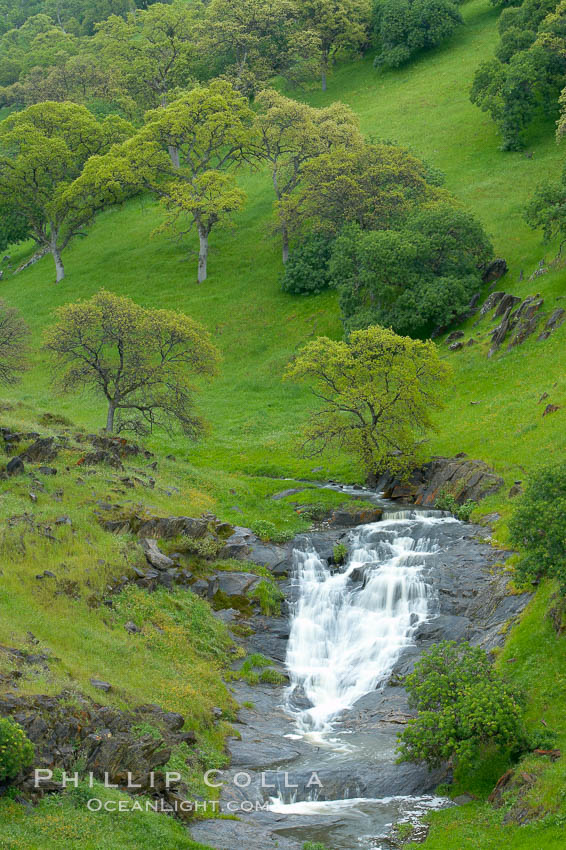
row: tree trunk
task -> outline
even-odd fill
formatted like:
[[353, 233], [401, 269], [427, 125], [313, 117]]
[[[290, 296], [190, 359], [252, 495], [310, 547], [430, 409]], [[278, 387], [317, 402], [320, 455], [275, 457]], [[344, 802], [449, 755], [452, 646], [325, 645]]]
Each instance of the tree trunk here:
[[175, 169], [179, 169], [180, 165], [180, 155], [179, 150], [176, 146], [170, 145], [168, 148], [169, 155], [173, 166]]
[[198, 272], [198, 282], [201, 283], [206, 280], [207, 276], [208, 243], [208, 233], [203, 229], [199, 229], [199, 249]]
[[107, 417], [107, 421], [105, 430], [109, 433], [112, 433], [114, 429], [114, 424], [115, 406], [113, 402], [109, 402]]
[[58, 283], [65, 278], [65, 272], [64, 267], [59, 249], [56, 244], [53, 244], [51, 248], [51, 252], [53, 256], [55, 264], [56, 270], [56, 282]]
[[282, 258], [283, 264], [286, 264], [289, 256], [289, 240], [287, 227], [284, 224], [282, 227]]

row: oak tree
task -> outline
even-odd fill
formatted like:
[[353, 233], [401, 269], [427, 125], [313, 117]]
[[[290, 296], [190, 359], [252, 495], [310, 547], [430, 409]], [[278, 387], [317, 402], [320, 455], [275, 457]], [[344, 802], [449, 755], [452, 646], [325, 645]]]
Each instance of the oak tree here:
[[92, 156], [105, 153], [116, 143], [121, 142], [134, 131], [130, 124], [114, 114], [100, 123], [85, 107], [70, 103], [45, 102], [28, 107], [25, 111], [12, 114], [0, 124], [0, 200], [13, 208], [26, 223], [29, 234], [43, 253], [51, 252], [55, 263], [57, 283], [65, 277], [62, 254], [69, 242], [89, 224], [96, 213], [110, 202], [105, 191], [91, 191], [85, 196], [84, 181], [79, 180], [88, 161]]
[[314, 396], [321, 402], [321, 407], [313, 412], [305, 427], [303, 449], [306, 456], [314, 456], [332, 448], [353, 454], [367, 472], [380, 473], [387, 471], [400, 476], [407, 475], [422, 458], [424, 433], [433, 428], [432, 411], [440, 406], [443, 386], [449, 374], [449, 366], [442, 361], [434, 344], [399, 336], [391, 330], [375, 326], [362, 330], [354, 331], [347, 341], [336, 341], [322, 336], [308, 343], [288, 366], [285, 374], [286, 378], [308, 383]]
[[368, 29], [371, 13], [371, 5], [369, 0], [302, 0], [300, 5], [303, 19], [306, 27], [316, 33], [319, 39], [321, 56], [320, 69], [322, 90], [326, 91], [328, 70], [336, 53], [341, 50], [358, 51], [368, 39]]
[[64, 392], [86, 390], [105, 397], [107, 404], [106, 431], [134, 430], [138, 433], [147, 433], [160, 426], [170, 430], [179, 427], [184, 434], [194, 440], [203, 433], [204, 423], [194, 406], [194, 377], [215, 375], [220, 357], [206, 330], [186, 315], [175, 311], [144, 308], [128, 298], [100, 290], [92, 298], [63, 306], [57, 310], [57, 322], [45, 331], [44, 347], [52, 355], [55, 384]]

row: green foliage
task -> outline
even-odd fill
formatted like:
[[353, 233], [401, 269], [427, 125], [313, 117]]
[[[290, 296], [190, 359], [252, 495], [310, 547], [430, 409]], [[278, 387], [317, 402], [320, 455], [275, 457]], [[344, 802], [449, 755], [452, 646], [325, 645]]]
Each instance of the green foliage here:
[[255, 520], [249, 525], [255, 535], [265, 542], [284, 543], [291, 539], [294, 535], [293, 530], [278, 529], [273, 522], [266, 520]]
[[552, 111], [556, 109], [559, 92], [564, 85], [566, 64], [564, 21], [566, 17], [566, 3], [555, 0], [527, 0], [520, 7], [504, 9], [498, 25], [501, 41], [497, 49], [497, 58], [483, 62], [477, 70], [469, 97], [473, 103], [490, 114], [500, 130], [503, 150], [519, 150], [524, 144], [525, 132], [541, 110]]
[[23, 220], [30, 235], [44, 253], [50, 251], [55, 262], [58, 283], [65, 276], [61, 254], [73, 238], [92, 221], [96, 213], [105, 207], [124, 199], [125, 195], [120, 189], [115, 194], [94, 179], [87, 182], [83, 171], [88, 160], [96, 154], [101, 154], [129, 136], [134, 128], [114, 114], [99, 123], [85, 107], [69, 103], [46, 102], [32, 106], [21, 112], [12, 114], [0, 124], [0, 203], [6, 204]]
[[330, 263], [331, 280], [338, 289], [346, 330], [357, 329], [377, 324], [393, 328], [396, 332], [417, 335], [448, 325], [466, 310], [472, 296], [480, 291], [482, 285], [481, 270], [493, 255], [493, 249], [481, 225], [468, 213], [447, 204], [430, 207], [410, 217], [403, 229], [363, 232], [356, 224], [346, 228], [336, 240]]
[[505, 749], [524, 740], [522, 713], [517, 698], [492, 666], [484, 650], [464, 643], [445, 641], [429, 649], [416, 664], [414, 671], [405, 680], [410, 706], [418, 711], [417, 717], [409, 722], [398, 738], [399, 761], [425, 761], [429, 767], [437, 767], [450, 758], [455, 759], [460, 767], [469, 767], [479, 747], [489, 744]]
[[560, 252], [566, 237], [566, 183], [565, 174], [560, 182], [548, 182], [539, 184], [525, 208], [525, 219], [531, 228], [542, 230], [545, 241], [549, 242], [557, 238], [560, 238]]
[[0, 718], [0, 782], [12, 779], [24, 768], [28, 767], [32, 763], [34, 755], [34, 748], [31, 742], [20, 725], [8, 718]]
[[393, 331], [374, 326], [369, 328], [352, 332], [348, 342], [336, 342], [323, 336], [307, 344], [286, 369], [285, 378], [309, 383], [316, 397], [323, 402], [323, 406], [312, 414], [304, 430], [303, 451], [311, 456], [317, 455], [334, 446], [353, 454], [368, 472], [388, 471], [404, 475], [416, 466], [422, 449], [421, 435], [433, 427], [431, 411], [440, 405], [442, 386], [449, 373], [449, 367], [441, 360], [433, 343], [397, 336]]
[[306, 842], [303, 846], [303, 850], [328, 850], [325, 844], [321, 842]]
[[281, 612], [281, 603], [283, 600], [283, 595], [275, 583], [271, 580], [262, 579], [248, 594], [248, 597], [259, 602], [261, 613], [266, 616], [279, 616]]
[[333, 240], [319, 234], [312, 234], [301, 241], [291, 251], [281, 278], [281, 284], [283, 291], [293, 294], [317, 294], [330, 285], [330, 277], [328, 265], [332, 250]]
[[370, 0], [301, 0], [300, 6], [303, 21], [307, 29], [312, 30], [318, 39], [321, 60], [320, 65], [322, 88], [326, 91], [326, 76], [333, 57], [340, 51], [357, 52], [366, 41], [371, 12]]
[[286, 681], [285, 676], [281, 674], [271, 667], [272, 662], [260, 653], [254, 653], [246, 658], [236, 676], [245, 680], [250, 684], [257, 684], [261, 682], [273, 684], [282, 684]]
[[473, 500], [468, 500], [462, 504], [458, 503], [453, 495], [445, 490], [440, 490], [435, 502], [435, 508], [451, 512], [457, 519], [463, 522], [468, 522], [473, 511], [477, 506]]
[[108, 406], [106, 431], [114, 431], [114, 416], [118, 416], [118, 429], [149, 433], [156, 425], [168, 428], [179, 426], [184, 434], [194, 439], [203, 432], [204, 423], [194, 410], [192, 377], [201, 375], [211, 376], [216, 373], [219, 356], [206, 331], [189, 317], [174, 311], [145, 309], [129, 299], [101, 290], [89, 300], [66, 305], [57, 311], [57, 322], [44, 333], [44, 347], [53, 357], [55, 379], [62, 391], [93, 390], [106, 399]]
[[0, 208], [0, 252], [5, 251], [10, 245], [14, 245], [28, 238], [29, 232], [28, 226], [25, 217], [14, 208], [4, 203]]
[[304, 167], [301, 185], [277, 204], [280, 218], [289, 231], [301, 235], [314, 230], [333, 237], [340, 232], [345, 224], [356, 223], [364, 230], [391, 229], [401, 226], [410, 214], [441, 197], [438, 189], [432, 185], [430, 171], [424, 163], [401, 147], [386, 143], [366, 144], [354, 137], [346, 148], [338, 147], [307, 162]]
[[541, 468], [530, 477], [524, 493], [520, 498], [513, 512], [509, 525], [510, 542], [519, 548], [522, 554], [516, 568], [518, 579], [522, 582], [532, 582], [546, 576], [556, 578], [560, 584], [561, 592], [566, 595], [566, 462], [558, 461], [554, 465]]
[[342, 565], [346, 562], [348, 555], [348, 550], [346, 546], [341, 543], [336, 543], [333, 549], [333, 563], [339, 566]]
[[374, 63], [377, 67], [382, 66], [398, 67], [409, 59], [416, 53], [433, 47], [448, 39], [463, 21], [456, 2], [452, 0], [389, 0], [375, 0], [374, 5], [372, 27], [379, 51]]

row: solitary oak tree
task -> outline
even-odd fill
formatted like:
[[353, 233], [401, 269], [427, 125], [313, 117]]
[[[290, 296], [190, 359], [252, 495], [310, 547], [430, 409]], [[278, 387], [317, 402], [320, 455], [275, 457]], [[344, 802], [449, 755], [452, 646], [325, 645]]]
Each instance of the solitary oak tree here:
[[178, 426], [187, 437], [195, 439], [204, 431], [205, 423], [195, 410], [193, 376], [214, 376], [219, 360], [219, 354], [205, 329], [187, 316], [175, 311], [142, 308], [130, 299], [101, 290], [88, 300], [66, 305], [58, 309], [56, 323], [45, 331], [44, 347], [53, 357], [55, 383], [63, 391], [90, 390], [107, 399], [106, 431], [129, 430], [144, 434], [159, 426], [171, 430]]
[[12, 114], [0, 124], [0, 203], [4, 202], [25, 221], [30, 236], [36, 243], [41, 254], [51, 252], [55, 263], [57, 283], [65, 277], [62, 253], [73, 237], [82, 232], [98, 211], [108, 204], [109, 198], [105, 192], [90, 191], [86, 199], [83, 180], [81, 192], [77, 192], [77, 183], [90, 157], [107, 152], [113, 145], [126, 139], [134, 130], [129, 123], [113, 114], [100, 123], [85, 107], [71, 103], [46, 102], [31, 106], [21, 112]]
[[333, 447], [354, 454], [367, 472], [378, 473], [387, 471], [404, 477], [417, 465], [422, 456], [423, 435], [433, 427], [431, 412], [440, 405], [442, 386], [449, 374], [449, 367], [441, 360], [434, 344], [399, 336], [389, 329], [374, 326], [352, 333], [347, 341], [335, 341], [323, 336], [308, 343], [288, 366], [285, 378], [309, 383], [314, 396], [322, 402], [322, 407], [314, 412], [305, 426], [303, 449], [306, 456], [313, 457]]
[[[349, 107], [337, 102], [323, 109], [317, 109], [287, 97], [271, 88], [260, 93], [256, 99], [258, 139], [257, 144], [257, 156], [269, 164], [276, 199], [279, 204], [299, 185], [306, 165], [316, 157], [338, 146], [351, 148], [362, 144], [358, 118]], [[287, 261], [289, 249], [289, 234], [286, 220], [282, 216], [280, 223], [282, 241], [283, 263]]]

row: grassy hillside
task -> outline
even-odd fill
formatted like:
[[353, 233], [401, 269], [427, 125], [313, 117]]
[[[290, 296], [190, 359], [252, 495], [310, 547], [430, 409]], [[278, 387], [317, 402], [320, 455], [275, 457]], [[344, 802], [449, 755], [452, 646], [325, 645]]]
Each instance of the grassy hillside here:
[[[153, 442], [209, 470], [280, 475], [312, 475], [312, 467], [323, 466], [318, 475], [354, 478], [361, 474], [349, 460], [336, 457], [313, 462], [297, 459], [294, 442], [297, 428], [311, 402], [306, 390], [281, 382], [281, 373], [290, 354], [314, 335], [341, 333], [334, 294], [294, 298], [279, 291], [280, 259], [278, 241], [269, 231], [272, 196], [267, 174], [241, 175], [250, 199], [234, 230], [213, 233], [209, 281], [196, 285], [195, 240], [186, 244], [150, 235], [160, 220], [160, 211], [147, 198], [101, 215], [86, 239], [78, 239], [66, 253], [67, 279], [56, 288], [50, 257], [15, 278], [8, 275], [1, 285], [3, 297], [24, 309], [33, 326], [35, 345], [39, 347], [40, 333], [55, 306], [92, 293], [101, 286], [133, 297], [147, 306], [178, 307], [204, 323], [213, 333], [224, 357], [221, 377], [203, 390], [202, 405], [212, 425], [211, 437], [196, 447], [161, 436]], [[500, 153], [494, 124], [468, 101], [468, 89], [478, 62], [491, 54], [496, 41], [496, 13], [486, 0], [474, 0], [463, 7], [467, 24], [449, 43], [399, 70], [376, 73], [370, 58], [338, 68], [331, 78], [328, 93], [311, 92], [305, 95], [316, 106], [341, 98], [359, 113], [365, 133], [405, 144], [445, 173], [447, 188], [478, 214], [493, 239], [497, 253], [507, 258], [511, 270], [502, 285], [519, 296], [541, 291], [550, 309], [562, 290], [563, 271], [546, 276], [533, 283], [517, 281], [521, 269], [527, 277], [549, 250], [522, 220], [522, 208], [537, 182], [560, 169], [565, 155], [554, 143], [551, 118], [535, 127], [530, 139], [531, 159], [520, 153]], [[536, 402], [542, 391], [552, 391], [552, 402], [560, 404], [564, 394], [560, 333], [543, 344], [533, 342], [488, 362], [480, 347], [451, 356], [456, 376], [431, 449], [443, 452], [465, 451], [492, 462], [511, 482], [564, 446], [560, 414], [541, 421]], [[41, 353], [36, 352], [34, 368], [11, 396], [38, 409], [57, 409], [77, 423], [95, 429], [104, 419], [98, 399], [53, 399]]]
[[[55, 411], [80, 428], [95, 431], [104, 423], [105, 411], [97, 397], [54, 397], [39, 339], [56, 306], [90, 295], [101, 287], [130, 296], [146, 306], [182, 309], [210, 329], [224, 357], [221, 376], [202, 388], [201, 406], [211, 424], [210, 436], [196, 446], [160, 433], [147, 442], [159, 461], [156, 489], [127, 495], [165, 513], [195, 514], [207, 510], [240, 525], [264, 518], [289, 531], [305, 527], [290, 505], [267, 498], [282, 485], [268, 476], [361, 480], [362, 472], [349, 458], [334, 456], [305, 461], [296, 455], [296, 433], [312, 402], [306, 390], [281, 381], [283, 367], [296, 349], [316, 335], [340, 336], [341, 328], [335, 294], [294, 298], [279, 291], [280, 249], [269, 227], [273, 199], [267, 174], [241, 174], [240, 179], [250, 198], [234, 229], [212, 234], [208, 282], [196, 284], [196, 240], [186, 244], [151, 235], [162, 218], [157, 206], [145, 198], [100, 215], [86, 238], [76, 240], [66, 253], [67, 279], [55, 287], [51, 257], [14, 278], [5, 268], [0, 296], [23, 311], [33, 330], [32, 367], [17, 388], [3, 391], [2, 425], [28, 430], [38, 428], [41, 414]], [[189, 715], [205, 756], [219, 757], [223, 730], [210, 723], [210, 707], [220, 705], [230, 715], [230, 702], [220, 678], [227, 650], [226, 635], [199, 605], [188, 604], [184, 595], [166, 600], [126, 594], [117, 613], [89, 607], [85, 586], [100, 594], [106, 584], [134, 562], [127, 540], [108, 536], [93, 522], [93, 503], [109, 496], [108, 474], [100, 472], [90, 478], [85, 492], [72, 465], [55, 480], [48, 480], [36, 506], [38, 521], [49, 524], [61, 513], [70, 515], [72, 526], [58, 529], [59, 547], [35, 540], [23, 552], [17, 548], [17, 534], [9, 532], [2, 542], [6, 574], [1, 591], [0, 644], [19, 644], [30, 629], [55, 657], [48, 676], [37, 670], [21, 687], [56, 692], [66, 681], [100, 699], [88, 685], [92, 675], [120, 683], [109, 699], [127, 703], [155, 701]], [[563, 302], [565, 271], [559, 269], [530, 283], [527, 278], [550, 249], [522, 222], [522, 208], [538, 181], [560, 171], [566, 154], [553, 141], [553, 115], [535, 126], [529, 138], [530, 159], [521, 153], [500, 153], [493, 123], [468, 102], [469, 86], [478, 63], [491, 55], [496, 42], [496, 13], [487, 0], [473, 0], [462, 7], [467, 25], [448, 43], [399, 70], [376, 73], [370, 57], [335, 69], [326, 94], [314, 91], [301, 94], [315, 106], [341, 99], [358, 112], [366, 134], [403, 143], [446, 174], [446, 187], [479, 216], [511, 270], [500, 286], [520, 296], [541, 292], [547, 311]], [[472, 318], [465, 329], [479, 344], [447, 355], [455, 370], [430, 452], [465, 452], [490, 462], [510, 484], [540, 464], [564, 456], [566, 396], [564, 361], [565, 325], [545, 342], [530, 341], [487, 360], [488, 318], [477, 329]], [[538, 598], [504, 653], [519, 660], [505, 667], [526, 688], [537, 681], [528, 703], [533, 722], [542, 711], [566, 742], [561, 676], [564, 648], [543, 617], [548, 601], [546, 589]], [[500, 815], [480, 802], [438, 816], [429, 841], [431, 848], [506, 847], [557, 848], [563, 801], [556, 796], [562, 780], [560, 760], [540, 782], [557, 823], [546, 823], [543, 841], [538, 826], [507, 826], [508, 845], [492, 837]], [[14, 825], [0, 839], [0, 847], [56, 847], [74, 803], [42, 804], [43, 828], [37, 817], [15, 822], [9, 800], [0, 805], [0, 817]], [[0, 515], [5, 518], [30, 512], [29, 484], [1, 482]], [[63, 565], [82, 589], [78, 597], [55, 594], [34, 576], [46, 568], [58, 573]], [[98, 828], [84, 823], [84, 842], [69, 836], [69, 846], [114, 848], [112, 820], [106, 817]], [[152, 820], [152, 847], [190, 847], [174, 823], [158, 826]], [[137, 618], [146, 624], [137, 644], [123, 629], [124, 621]], [[544, 391], [562, 410], [544, 419], [538, 400]], [[509, 512], [506, 489], [480, 509]], [[493, 785], [497, 764], [486, 778], [469, 780], [480, 796]], [[214, 651], [206, 652], [196, 639], [204, 630]], [[11, 251], [14, 264], [25, 258], [29, 245]], [[137, 846], [131, 837], [120, 837], [120, 847]], [[538, 674], [543, 665], [549, 674], [542, 688]], [[135, 657], [135, 664], [123, 665], [124, 657]], [[177, 462], [164, 460], [172, 452]]]

